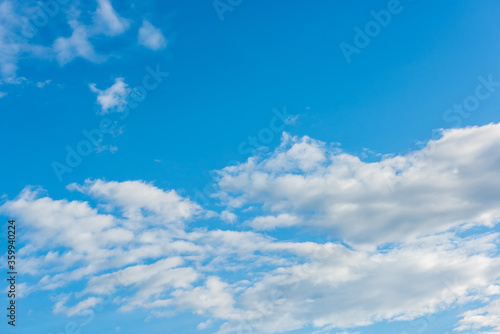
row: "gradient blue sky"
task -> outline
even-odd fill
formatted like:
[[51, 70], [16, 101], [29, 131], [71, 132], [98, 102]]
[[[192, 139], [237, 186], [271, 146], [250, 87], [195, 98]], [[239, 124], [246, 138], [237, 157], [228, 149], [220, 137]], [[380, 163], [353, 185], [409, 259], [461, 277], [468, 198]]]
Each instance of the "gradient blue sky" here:
[[[394, 178], [418, 168], [427, 181], [448, 178], [442, 170], [462, 165], [485, 176], [495, 176], [498, 169], [500, 87], [481, 88], [486, 95], [467, 117], [446, 110], [474, 95], [487, 78], [500, 82], [500, 49], [498, 45], [500, 4], [495, 1], [438, 2], [402, 0], [390, 22], [348, 63], [339, 45], [344, 42], [355, 45], [355, 26], [363, 29], [373, 18], [371, 11], [386, 10], [392, 1], [333, 2], [277, 1], [219, 1], [232, 9], [219, 16], [212, 1], [71, 1], [64, 5], [25, 43], [14, 45], [7, 32], [22, 35], [23, 19], [32, 19], [38, 7], [35, 1], [0, 2], [0, 127], [2, 219], [17, 218], [20, 231], [18, 243], [26, 248], [40, 235], [50, 234], [48, 223], [28, 221], [54, 211], [37, 211], [36, 198], [73, 201], [93, 208], [98, 215], [110, 214], [120, 226], [128, 219], [154, 230], [145, 211], [152, 210], [153, 221], [166, 219], [164, 210], [113, 197], [119, 192], [136, 193], [175, 190], [189, 205], [189, 214], [172, 217], [188, 233], [208, 233], [219, 230], [253, 234], [249, 239], [270, 236], [274, 243], [315, 243], [318, 248], [332, 242], [360, 254], [346, 260], [356, 268], [370, 267], [362, 259], [394, 252], [403, 264], [407, 253], [418, 254], [416, 249], [432, 253], [438, 245], [470, 267], [454, 268], [445, 279], [453, 281], [453, 273], [470, 270], [480, 255], [488, 259], [490, 268], [498, 267], [497, 249], [475, 249], [477, 242], [497, 246], [497, 210], [500, 194], [484, 184], [455, 178], [456, 186], [430, 186], [410, 177], [405, 191], [391, 195], [384, 210], [398, 212], [384, 217], [375, 208], [354, 216], [336, 212], [327, 217], [316, 208], [299, 206], [332, 195], [330, 191], [295, 203], [291, 196], [274, 193], [278, 176], [337, 177], [336, 167], [352, 170], [384, 161], [394, 169]], [[490, 283], [466, 285], [464, 294], [438, 311], [434, 308], [432, 292], [414, 311], [403, 300], [398, 311], [376, 310], [363, 317], [363, 298], [350, 296], [349, 308], [360, 316], [343, 324], [331, 317], [328, 322], [290, 311], [290, 319], [302, 320], [285, 333], [453, 333], [465, 311], [494, 305], [500, 276], [486, 273], [478, 279]], [[2, 332], [60, 334], [69, 320], [81, 323], [86, 315], [57, 310], [57, 303], [73, 291], [67, 309], [87, 297], [78, 295], [95, 276], [141, 264], [150, 264], [169, 256], [163, 254], [112, 268], [106, 268], [50, 289], [38, 284], [43, 276], [66, 275], [90, 259], [59, 268], [50, 261], [18, 279], [34, 290], [19, 300], [18, 327], [13, 330], [2, 322]], [[118, 311], [122, 305], [118, 299], [96, 312], [95, 320], [80, 328], [83, 333], [135, 333], [143, 329], [153, 333], [214, 333], [230, 321], [214, 311], [181, 304], [170, 305], [166, 314], [151, 316], [151, 308], [142, 305], [130, 313]], [[202, 268], [184, 259], [200, 276], [184, 293], [203, 287], [211, 274], [231, 286], [237, 304], [249, 311], [249, 301], [238, 301], [239, 294], [252, 294], [250, 287], [265, 286], [264, 278], [282, 268], [316, 261], [290, 250], [250, 251], [263, 264], [256, 268], [239, 258], [247, 249], [230, 254], [210, 254], [225, 266], [240, 265], [244, 269]], [[150, 67], [170, 74], [125, 117], [119, 105], [106, 110], [96, 97], [122, 80], [126, 94], [143, 83]], [[75, 148], [85, 137], [81, 131], [97, 129], [104, 118], [117, 126], [73, 170], [58, 177], [53, 163], [66, 164], [67, 147]], [[282, 127], [258, 151], [250, 153], [239, 149], [250, 136], [257, 137], [283, 109], [289, 114]], [[352, 172], [351, 178], [367, 189], [358, 193], [338, 193], [362, 207], [376, 201], [377, 177]], [[26, 251], [19, 263], [31, 261], [53, 250], [59, 255], [79, 253], [68, 244], [56, 244]], [[456, 203], [421, 217], [418, 211], [433, 205], [436, 196], [467, 193]], [[439, 158], [430, 153], [414, 165], [401, 163], [433, 139], [438, 142]], [[359, 228], [343, 227], [374, 218], [373, 238], [359, 234]], [[264, 185], [243, 182], [250, 170], [266, 175]], [[121, 298], [132, 297], [142, 288], [131, 285], [114, 293]], [[411, 217], [412, 228], [391, 226], [398, 217]], [[429, 197], [414, 207], [400, 199], [420, 191], [412, 200]], [[282, 152], [296, 163], [275, 168]], [[264, 229], [258, 217], [281, 217], [288, 222], [269, 221]], [[199, 193], [211, 186], [217, 195], [200, 200]], [[291, 322], [279, 312], [268, 317], [275, 323]], [[70, 36], [84, 30], [87, 36], [72, 46]], [[176, 234], [175, 238], [217, 246], [219, 241], [200, 241]], [[486, 327], [471, 327], [463, 332], [496, 333]], [[436, 279], [431, 273], [418, 272], [415, 281]], [[90, 45], [85, 57], [76, 55], [84, 40]], [[254, 332], [279, 332], [263, 325], [255, 325]], [[28, 186], [36, 187], [27, 198], [16, 197]], [[340, 152], [360, 163], [335, 158]], [[177, 296], [174, 286], [160, 292]], [[337, 194], [326, 205], [333, 208], [338, 202]], [[196, 329], [197, 324], [210, 320], [206, 329]], [[459, 209], [477, 199], [468, 212]], [[390, 284], [377, 277], [379, 281], [381, 291]], [[305, 311], [309, 306], [285, 301]], [[314, 302], [316, 292], [303, 298]], [[138, 210], [131, 219], [126, 210]], [[490, 155], [492, 164], [480, 160]], [[375, 273], [375, 267], [359, 275]], [[112, 184], [116, 191], [102, 190]], [[60, 228], [71, 229], [71, 221]], [[130, 229], [137, 239], [139, 230]], [[2, 308], [7, 301], [2, 294]], [[3, 237], [0, 246], [7, 247]]]

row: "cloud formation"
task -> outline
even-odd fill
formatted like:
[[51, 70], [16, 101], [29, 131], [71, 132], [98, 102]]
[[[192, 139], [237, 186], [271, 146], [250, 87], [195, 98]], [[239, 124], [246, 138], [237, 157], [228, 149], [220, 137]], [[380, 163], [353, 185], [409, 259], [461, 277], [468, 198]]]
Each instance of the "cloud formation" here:
[[430, 141], [420, 150], [403, 155], [385, 157], [381, 161], [368, 163], [355, 156], [343, 152], [337, 147], [306, 137], [293, 137], [285, 133], [281, 145], [269, 155], [250, 158], [247, 162], [220, 170], [218, 183], [221, 189], [219, 196], [231, 209], [243, 209], [249, 206], [261, 206], [264, 216], [253, 219], [250, 225], [257, 229], [270, 229], [291, 226], [320, 229], [337, 236], [354, 246], [376, 247], [385, 243], [405, 241], [420, 236], [466, 226], [492, 226], [500, 220], [500, 124], [491, 124], [487, 126], [448, 130], [444, 130], [440, 139]]
[[131, 90], [126, 82], [125, 84], [124, 78], [116, 78], [114, 84], [108, 88], [104, 90], [98, 89], [94, 83], [90, 84], [89, 87], [91, 91], [97, 94], [97, 104], [99, 104], [103, 114], [111, 112], [123, 112], [127, 104], [126, 98]]
[[130, 26], [129, 21], [119, 16], [114, 9], [111, 4], [109, 0], [97, 0], [98, 4], [95, 14], [95, 18], [98, 30], [103, 33], [109, 36], [114, 36], [119, 35], [125, 32]]
[[[481, 333], [488, 334], [500, 333], [500, 299], [497, 299], [483, 307], [465, 312], [460, 316], [464, 317], [459, 321], [459, 325], [455, 330], [462, 332], [466, 331], [469, 332], [473, 331], [476, 332], [480, 331]], [[500, 293], [496, 290], [497, 295]]]
[[67, 38], [60, 37], [55, 40], [53, 47], [57, 60], [62, 67], [76, 58], [79, 57], [83, 58], [92, 62], [98, 62], [103, 60], [103, 56], [98, 56], [95, 51], [93, 46], [89, 40], [89, 36], [87, 28], [78, 24], [74, 29], [71, 36]]
[[143, 24], [139, 30], [138, 37], [138, 43], [152, 50], [157, 50], [165, 48], [167, 44], [167, 42], [160, 29], [154, 27], [151, 23], [146, 20], [143, 20]]
[[[361, 327], [384, 321], [408, 321], [459, 305], [468, 307], [455, 326], [458, 331], [498, 332], [498, 298], [500, 294], [499, 234], [494, 230], [498, 205], [499, 124], [443, 131], [441, 138], [430, 142], [421, 150], [402, 156], [385, 157], [379, 162], [367, 163], [332, 146], [306, 137], [300, 138], [284, 134], [282, 144], [270, 155], [254, 157], [239, 165], [225, 168], [219, 172], [221, 219], [236, 224], [244, 211], [246, 219], [240, 222], [256, 231], [229, 230], [190, 227], [191, 222], [215, 219], [215, 215], [174, 190], [164, 190], [144, 181], [123, 181], [88, 180], [83, 184], [70, 184], [67, 189], [89, 197], [92, 202], [51, 198], [41, 189], [28, 187], [17, 197], [2, 204], [0, 211], [24, 222], [27, 245], [21, 249], [23, 272], [31, 276], [25, 295], [38, 290], [58, 291], [72, 282], [82, 282], [83, 290], [60, 295], [53, 305], [54, 312], [74, 316], [86, 314], [113, 294], [118, 312], [146, 310], [150, 317], [163, 317], [188, 310], [205, 318], [197, 327], [225, 333], [244, 331], [279, 333], [305, 328], [354, 331]], [[271, 238], [260, 230], [291, 228], [327, 229], [335, 242], [307, 236], [301, 242]], [[246, 210], [251, 205], [259, 210]], [[128, 294], [119, 294], [123, 287]]]
[[[0, 80], [10, 85], [17, 75], [19, 60], [25, 58], [43, 59], [51, 61], [55, 60], [60, 66], [64, 66], [79, 58], [95, 63], [101, 63], [107, 60], [115, 38], [126, 33], [131, 27], [132, 19], [122, 17], [115, 9], [110, 0], [98, 0], [90, 4], [79, 2], [69, 4], [63, 1], [54, 1], [46, 3], [40, 2], [36, 5], [27, 3], [23, 4], [8, 0], [0, 3]], [[160, 29], [156, 28], [148, 21], [144, 20], [139, 30], [130, 34], [138, 34], [138, 43], [153, 50], [165, 48], [167, 43]], [[62, 34], [49, 27], [54, 25], [69, 27], [69, 31]], [[111, 51], [115, 57], [119, 49]], [[107, 52], [103, 52], [102, 47], [105, 43]], [[121, 43], [116, 43], [117, 49]]]

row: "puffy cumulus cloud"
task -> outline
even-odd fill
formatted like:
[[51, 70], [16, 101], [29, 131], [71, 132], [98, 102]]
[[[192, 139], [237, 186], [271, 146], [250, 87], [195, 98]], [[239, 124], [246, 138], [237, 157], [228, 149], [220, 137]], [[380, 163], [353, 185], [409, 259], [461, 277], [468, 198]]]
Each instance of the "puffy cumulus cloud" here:
[[30, 248], [34, 251], [50, 247], [69, 247], [79, 252], [86, 252], [97, 249], [104, 245], [124, 241], [130, 241], [132, 235], [122, 230], [117, 230], [116, 220], [112, 215], [100, 214], [85, 202], [61, 200], [54, 200], [48, 197], [43, 197], [43, 193], [40, 189], [32, 188], [26, 188], [13, 200], [9, 200], [1, 206], [1, 212], [17, 217], [30, 224], [30, 228], [27, 232]]
[[[120, 187], [119, 183], [110, 183], [107, 187], [104, 181], [88, 181], [80, 190], [95, 194], [96, 197], [109, 196], [111, 206], [115, 205], [125, 212], [125, 217], [100, 212], [90, 206], [88, 202], [60, 200], [55, 200], [45, 195], [41, 189], [26, 188], [15, 199], [6, 201], [0, 208], [0, 213], [16, 217], [20, 220], [28, 222], [24, 234], [28, 244], [18, 252], [26, 259], [20, 265], [25, 273], [34, 276], [42, 276], [37, 285], [37, 289], [56, 289], [65, 285], [69, 282], [84, 279], [102, 271], [138, 263], [146, 259], [155, 259], [183, 254], [201, 253], [204, 249], [178, 237], [184, 232], [176, 230], [187, 220], [202, 212], [199, 206], [179, 196], [173, 191], [164, 191], [149, 185], [139, 182], [126, 183]], [[151, 230], [144, 230], [151, 225], [159, 225], [163, 228], [155, 233]], [[140, 196], [140, 190], [152, 202], [146, 203]], [[127, 197], [127, 193], [136, 195], [135, 199], [131, 197]], [[74, 185], [69, 188], [75, 189], [79, 186]], [[142, 210], [146, 216], [140, 216]]]
[[129, 85], [125, 83], [124, 78], [116, 78], [114, 84], [110, 87], [104, 90], [98, 89], [94, 83], [90, 84], [89, 87], [91, 91], [97, 94], [97, 103], [100, 105], [102, 113], [107, 113], [115, 111], [118, 112], [123, 112], [127, 104], [126, 98], [130, 91]]
[[16, 77], [12, 76], [0, 80], [0, 84], [5, 85], [3, 84], [14, 85], [24, 85], [32, 83], [26, 78], [24, 77]]
[[129, 21], [119, 16], [114, 9], [111, 4], [109, 0], [97, 0], [98, 4], [95, 14], [95, 20], [97, 25], [96, 29], [101, 32], [109, 36], [113, 36], [121, 34], [125, 32], [130, 26]]
[[100, 271], [119, 265], [124, 265], [135, 259], [130, 256], [134, 232], [122, 226], [119, 220], [112, 215], [100, 213], [86, 202], [59, 200], [54, 200], [44, 195], [40, 189], [25, 188], [20, 195], [13, 200], [6, 201], [0, 208], [0, 212], [26, 222], [24, 233], [27, 245], [18, 251], [26, 260], [18, 265], [27, 275], [40, 276], [36, 289], [54, 289], [64, 286], [69, 282], [81, 279]]
[[215, 272], [219, 271], [228, 272], [236, 272], [240, 270], [248, 271], [269, 266], [285, 265], [290, 263], [289, 259], [283, 257], [278, 253], [282, 250], [273, 248], [273, 239], [267, 236], [260, 234], [251, 232], [214, 230], [209, 231], [205, 230], [196, 230], [185, 235], [186, 240], [203, 247], [203, 253], [196, 259], [199, 264], [198, 267], [203, 270], [209, 272]]
[[148, 218], [158, 223], [165, 224], [177, 222], [183, 222], [203, 213], [202, 208], [197, 204], [178, 195], [175, 190], [164, 191], [150, 184], [138, 181], [113, 182], [106, 182], [102, 180], [88, 180], [82, 185], [72, 184], [68, 186], [69, 189], [76, 190], [102, 200], [109, 204], [116, 206], [122, 209], [125, 217], [131, 220], [139, 221]]
[[250, 225], [258, 229], [271, 229], [275, 227], [297, 226], [318, 228], [330, 232], [353, 245], [372, 248], [387, 242], [400, 242], [423, 235], [445, 231], [453, 227], [478, 225], [491, 226], [499, 221], [500, 211], [500, 124], [490, 124], [485, 126], [448, 130], [444, 130], [440, 139], [429, 141], [423, 149], [401, 156], [386, 157], [377, 162], [364, 162], [357, 157], [343, 152], [338, 148], [306, 137], [300, 138], [284, 134], [281, 145], [270, 155], [250, 158], [244, 163], [219, 170], [218, 183], [221, 189], [219, 196], [232, 211], [260, 204], [265, 215], [252, 221]]
[[[28, 223], [23, 227], [28, 244], [19, 251], [24, 260], [20, 268], [27, 274], [37, 278], [35, 283], [25, 287], [26, 294], [39, 290], [57, 290], [71, 282], [82, 281], [87, 282], [85, 289], [77, 294], [72, 302], [69, 295], [55, 303], [54, 312], [69, 315], [85, 314], [108, 294], [123, 286], [135, 292], [119, 300], [122, 311], [129, 311], [139, 307], [154, 309], [167, 306], [183, 308], [196, 293], [209, 293], [217, 287], [213, 279], [206, 278], [204, 273], [231, 270], [236, 270], [236, 262], [240, 263], [238, 269], [255, 267], [276, 262], [272, 257], [261, 257], [254, 253], [273, 242], [270, 238], [250, 232], [214, 231], [198, 230], [188, 232], [182, 228], [185, 222], [198, 216], [204, 212], [198, 205], [180, 196], [173, 190], [166, 191], [140, 181], [115, 182], [93, 181], [88, 180], [84, 185], [69, 185], [68, 189], [80, 191], [103, 202], [99, 207], [108, 212], [104, 214], [83, 201], [55, 200], [47, 196], [42, 189], [27, 188], [15, 199], [5, 201], [0, 208], [0, 212]], [[198, 282], [204, 288], [194, 290], [193, 282]], [[167, 297], [171, 291], [171, 297], [162, 303], [163, 298]], [[177, 295], [183, 301], [176, 302]], [[245, 261], [255, 262], [249, 266]], [[232, 268], [223, 264], [232, 264]]]
[[157, 50], [165, 48], [167, 44], [167, 42], [160, 29], [154, 27], [151, 23], [146, 20], [143, 20], [143, 23], [138, 33], [138, 43], [148, 48], [153, 50]]
[[72, 35], [68, 37], [60, 37], [55, 40], [52, 47], [56, 58], [60, 65], [63, 66], [79, 57], [95, 63], [103, 62], [107, 57], [97, 54], [91, 40], [99, 35], [114, 36], [124, 33], [130, 26], [129, 21], [119, 16], [112, 6], [109, 0], [97, 0], [97, 7], [93, 15], [94, 19], [93, 24], [85, 24], [80, 21], [80, 11], [73, 8], [73, 13], [70, 17], [68, 23], [73, 30]]
[[[483, 307], [465, 312], [461, 315], [462, 319], [458, 322], [459, 326], [454, 330], [461, 332], [470, 332], [486, 334], [495, 334], [500, 333], [500, 299], [495, 299], [495, 300]], [[497, 295], [500, 295], [499, 289], [497, 287]]]

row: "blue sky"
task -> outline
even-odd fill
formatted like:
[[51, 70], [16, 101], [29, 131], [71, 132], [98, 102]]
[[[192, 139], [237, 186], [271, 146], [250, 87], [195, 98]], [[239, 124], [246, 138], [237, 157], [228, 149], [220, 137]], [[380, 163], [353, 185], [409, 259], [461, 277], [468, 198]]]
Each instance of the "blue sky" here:
[[[1, 219], [16, 218], [19, 231], [19, 288], [17, 329], [2, 323], [2, 331], [24, 333], [59, 332], [134, 333], [146, 327], [151, 333], [382, 333], [495, 333], [500, 331], [500, 259], [498, 255], [500, 136], [500, 51], [498, 43], [500, 5], [496, 2], [363, 1], [354, 3], [226, 0], [191, 3], [172, 1], [20, 1], [0, 0], [0, 149], [4, 159], [0, 167]], [[6, 234], [0, 246], [6, 248]]]

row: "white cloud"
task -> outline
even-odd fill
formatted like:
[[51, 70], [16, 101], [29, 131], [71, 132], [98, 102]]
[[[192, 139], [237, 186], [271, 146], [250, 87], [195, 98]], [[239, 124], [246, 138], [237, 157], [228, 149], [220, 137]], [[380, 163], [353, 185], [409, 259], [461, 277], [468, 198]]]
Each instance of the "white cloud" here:
[[26, 55], [33, 56], [37, 58], [49, 58], [50, 54], [50, 48], [30, 43], [29, 39], [33, 37], [34, 31], [25, 24], [25, 18], [28, 13], [33, 14], [33, 12], [29, 7], [25, 8], [16, 2], [6, 1], [0, 2], [0, 81], [3, 83], [15, 83], [16, 77], [16, 73], [18, 66], [18, 60], [21, 55]]
[[230, 212], [231, 211], [224, 210], [220, 215], [222, 220], [229, 223], [233, 223], [236, 221], [237, 217], [234, 213]]
[[129, 21], [119, 16], [113, 8], [109, 0], [98, 0], [98, 7], [95, 14], [95, 18], [97, 26], [98, 31], [105, 34], [109, 36], [115, 36], [121, 34], [127, 30], [130, 26]]
[[157, 300], [166, 291], [172, 288], [177, 289], [187, 289], [191, 288], [191, 284], [199, 278], [199, 274], [192, 268], [188, 267], [178, 267], [184, 263], [180, 257], [174, 257], [163, 259], [148, 265], [139, 265], [131, 266], [117, 272], [94, 277], [89, 282], [84, 294], [90, 293], [105, 294], [113, 293], [118, 288], [131, 286], [139, 290], [135, 295], [121, 299], [122, 306], [121, 311], [131, 311], [138, 307], [151, 308], [163, 303]]
[[91, 195], [96, 198], [104, 200], [108, 203], [119, 207], [123, 210], [125, 217], [137, 221], [147, 217], [152, 220], [157, 217], [159, 223], [163, 224], [186, 221], [204, 212], [199, 205], [178, 195], [175, 190], [164, 191], [147, 183], [136, 181], [114, 182], [107, 182], [100, 180], [93, 181], [87, 180], [84, 185], [80, 186], [75, 184], [70, 185], [68, 189], [73, 189]]
[[[483, 307], [465, 312], [461, 315], [462, 319], [458, 322], [459, 326], [454, 330], [462, 332], [465, 331], [469, 332], [488, 334], [495, 334], [500, 333], [500, 299], [497, 299]], [[500, 295], [500, 291], [496, 293]]]
[[157, 50], [162, 49], [166, 47], [167, 43], [160, 29], [154, 27], [151, 23], [146, 20], [143, 20], [143, 24], [139, 30], [138, 37], [138, 43], [148, 48], [153, 50]]
[[[277, 269], [245, 290], [235, 302], [241, 307], [226, 313], [225, 317], [228, 321], [222, 328], [222, 333], [234, 333], [239, 328], [245, 328], [264, 333], [275, 333], [291, 331], [311, 325], [317, 328], [348, 328], [364, 326], [386, 320], [410, 320], [445, 309], [457, 303], [465, 303], [482, 297], [498, 278], [500, 259], [491, 255], [497, 252], [498, 235], [467, 239], [462, 239], [447, 235], [420, 239], [419, 242], [399, 247], [384, 253], [373, 253], [349, 250], [342, 246], [309, 244], [308, 248], [316, 255], [306, 263]], [[481, 247], [481, 242], [490, 248], [487, 252]], [[287, 244], [291, 251], [298, 244]]]
[[89, 87], [91, 91], [97, 94], [97, 102], [101, 107], [102, 113], [106, 113], [114, 111], [119, 112], [123, 112], [127, 104], [126, 98], [130, 91], [129, 86], [124, 82], [124, 78], [116, 78], [114, 84], [110, 87], [104, 90], [97, 89], [95, 84], [90, 84]]
[[[69, 185], [69, 189], [81, 191], [105, 202], [106, 211], [120, 210], [123, 216], [118, 212], [113, 215], [100, 213], [86, 202], [59, 200], [43, 197], [43, 190], [26, 188], [16, 199], [7, 201], [0, 207], [0, 211], [30, 223], [25, 225], [25, 235], [29, 245], [19, 250], [24, 259], [21, 269], [27, 274], [40, 277], [37, 284], [27, 287], [25, 291], [50, 290], [59, 289], [70, 282], [84, 280], [88, 281], [86, 290], [76, 294], [77, 298], [90, 294], [98, 298], [121, 287], [132, 287], [136, 292], [129, 297], [120, 299], [121, 309], [125, 311], [139, 307], [155, 309], [164, 305], [187, 305], [188, 296], [203, 291], [198, 289], [191, 293], [192, 283], [204, 277], [198, 272], [220, 270], [221, 263], [230, 263], [229, 258], [236, 254], [240, 260], [239, 269], [253, 267], [243, 262], [253, 258], [253, 263], [263, 263], [264, 259], [258, 260], [253, 253], [268, 244], [271, 240], [251, 232], [213, 231], [197, 231], [188, 233], [181, 229], [184, 222], [203, 212], [199, 206], [181, 197], [174, 191], [164, 191], [151, 185], [136, 181], [122, 182], [124, 183], [99, 181], [86, 181], [83, 186]], [[55, 304], [55, 312], [71, 315], [84, 313], [92, 305], [90, 297], [83, 301], [77, 302], [75, 306], [67, 306], [67, 298]], [[162, 296], [172, 288], [172, 296], [182, 296], [182, 302], [162, 301]], [[215, 287], [210, 279], [206, 284], [209, 290]], [[139, 264], [147, 258], [151, 264]], [[233, 260], [231, 266], [237, 268]]]
[[[165, 191], [140, 181], [115, 182], [87, 181], [83, 186], [69, 185], [68, 189], [81, 191], [105, 202], [97, 206], [107, 212], [106, 214], [100, 213], [86, 202], [59, 200], [54, 200], [46, 196], [41, 189], [26, 188], [17, 198], [5, 202], [0, 208], [1, 213], [17, 217], [21, 220], [29, 222], [24, 235], [29, 244], [20, 250], [24, 260], [22, 264], [23, 271], [31, 275], [41, 275], [37, 289], [56, 289], [72, 281], [90, 277], [102, 271], [138, 263], [144, 259], [157, 259], [185, 253], [193, 259], [201, 260], [213, 255], [215, 261], [197, 265], [197, 267], [209, 268], [221, 263], [231, 254], [238, 253], [242, 261], [249, 258], [256, 249], [270, 242], [269, 239], [250, 232], [213, 231], [209, 232], [198, 231], [187, 233], [183, 230], [184, 223], [204, 213], [198, 205], [181, 197], [173, 190]], [[108, 213], [117, 211], [114, 216]], [[54, 251], [55, 247], [61, 251]]]
[[2, 98], [8, 95], [9, 94], [5, 92], [1, 92], [0, 90], [0, 98]]
[[36, 85], [38, 88], [42, 88], [46, 86], [47, 85], [48, 85], [53, 81], [49, 79], [41, 82], [37, 82]]
[[68, 201], [64, 200], [55, 201], [47, 197], [41, 197], [43, 192], [39, 189], [26, 188], [16, 199], [3, 204], [1, 208], [2, 212], [8, 212], [30, 223], [30, 229], [26, 236], [30, 242], [30, 246], [35, 249], [42, 249], [48, 246], [65, 246], [82, 252], [97, 248], [112, 241], [114, 237], [105, 231], [115, 228], [115, 221], [113, 216], [100, 214], [85, 202]]
[[80, 57], [93, 62], [99, 62], [105, 59], [101, 56], [97, 55], [92, 44], [89, 40], [89, 35], [87, 27], [75, 24], [75, 26], [72, 34], [69, 38], [60, 37], [56, 39], [53, 45], [54, 52], [56, 53], [56, 59], [62, 67], [76, 58]]
[[15, 21], [20, 18], [15, 11], [11, 1], [5, 1], [0, 4], [0, 72], [1, 76], [5, 78], [15, 76], [17, 65], [18, 55], [21, 50], [23, 42], [15, 37], [12, 31], [19, 28], [19, 23]]
[[251, 226], [256, 230], [272, 230], [276, 228], [291, 227], [299, 224], [300, 220], [295, 216], [284, 213], [277, 216], [259, 216], [246, 223]]
[[12, 76], [4, 79], [0, 79], [0, 85], [6, 84], [11, 85], [20, 85], [29, 84], [30, 82], [27, 78], [23, 77], [18, 77]]
[[102, 299], [94, 297], [90, 297], [80, 302], [76, 305], [72, 307], [65, 307], [66, 298], [62, 300], [57, 303], [54, 309], [54, 314], [63, 313], [69, 316], [77, 315], [81, 314], [85, 314], [93, 307], [102, 302]]
[[109, 36], [115, 36], [121, 34], [127, 30], [129, 26], [128, 20], [120, 17], [113, 8], [109, 0], [98, 0], [98, 6], [94, 15], [94, 25], [83, 25], [78, 20], [79, 16], [79, 10], [75, 13], [68, 23], [73, 29], [72, 35], [68, 38], [60, 37], [56, 39], [53, 45], [53, 49], [56, 55], [56, 58], [61, 66], [65, 65], [78, 57], [80, 57], [95, 63], [104, 61], [105, 57], [97, 54], [92, 43], [90, 42], [90, 38], [103, 34]]
[[27, 296], [34, 290], [33, 287], [25, 283], [18, 283], [16, 286], [17, 293], [16, 294], [18, 298], [23, 298]]
[[[500, 220], [500, 196], [497, 190], [500, 186], [500, 124], [491, 124], [484, 126], [444, 131], [441, 139], [429, 142], [424, 149], [402, 156], [389, 157], [377, 162], [367, 163], [334, 147], [307, 137], [299, 138], [284, 134], [282, 145], [269, 156], [250, 158], [246, 163], [221, 169], [218, 182], [221, 189], [219, 196], [228, 206], [228, 210], [243, 209], [248, 206], [260, 205], [265, 215], [276, 216], [287, 214], [297, 217], [303, 227], [313, 227], [333, 234], [359, 247], [374, 246], [389, 242], [398, 242], [411, 239], [419, 235], [440, 232], [465, 224], [491, 226]], [[269, 218], [266, 222], [266, 229], [271, 228]], [[282, 220], [276, 220], [276, 227], [282, 224]], [[261, 227], [257, 220], [256, 227]]]

